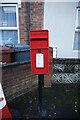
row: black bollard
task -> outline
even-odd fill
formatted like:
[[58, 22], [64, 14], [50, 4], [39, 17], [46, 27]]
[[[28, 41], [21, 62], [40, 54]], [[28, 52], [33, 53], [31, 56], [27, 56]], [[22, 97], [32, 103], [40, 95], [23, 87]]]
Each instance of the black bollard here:
[[43, 87], [42, 80], [43, 82], [42, 78], [42, 74], [39, 74], [38, 77], [38, 81], [39, 79], [38, 84], [38, 93], [39, 91], [38, 96], [39, 103], [38, 110], [40, 114], [42, 111], [42, 85]]
[[41, 117], [46, 117], [46, 109], [43, 108], [43, 96], [42, 92], [43, 94], [44, 81], [44, 74], [39, 74], [38, 77], [38, 81], [39, 79], [38, 84], [38, 93], [39, 91], [38, 96], [38, 101], [39, 103], [38, 108], [38, 112]]

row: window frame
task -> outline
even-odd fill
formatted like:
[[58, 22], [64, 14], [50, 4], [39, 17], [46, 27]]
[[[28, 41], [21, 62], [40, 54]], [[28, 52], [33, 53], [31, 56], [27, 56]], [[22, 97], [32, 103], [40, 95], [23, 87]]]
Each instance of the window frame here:
[[75, 31], [80, 31], [80, 29], [77, 28], [80, 27], [79, 20], [79, 15], [80, 7], [77, 7], [76, 14], [76, 20]]
[[[74, 40], [75, 32], [80, 32], [80, 28], [79, 19], [79, 15], [80, 7], [77, 7], [76, 10], [76, 22], [75, 29], [73, 37], [73, 42], [72, 46], [73, 52], [75, 52], [79, 54], [80, 52], [80, 50], [74, 49], [73, 50], [74, 44]], [[79, 28], [78, 29], [78, 27], [79, 27]]]
[[16, 7], [16, 16], [17, 26], [15, 27], [0, 27], [0, 31], [7, 30], [7, 31], [10, 30], [14, 31], [14, 30], [18, 32], [18, 43], [20, 43], [20, 39], [19, 30], [19, 19], [18, 8], [18, 4], [17, 3], [11, 4], [3, 3], [5, 4], [0, 4], [0, 6], [3, 6], [1, 7], [5, 6], [6, 8], [6, 6], [10, 7], [13, 6], [11, 7]]
[[[73, 50], [74, 44], [74, 38], [75, 34], [74, 32], [73, 38], [73, 42], [72, 46], [73, 52], [80, 53], [80, 50], [74, 49]], [[80, 30], [76, 30], [75, 32], [80, 32]]]

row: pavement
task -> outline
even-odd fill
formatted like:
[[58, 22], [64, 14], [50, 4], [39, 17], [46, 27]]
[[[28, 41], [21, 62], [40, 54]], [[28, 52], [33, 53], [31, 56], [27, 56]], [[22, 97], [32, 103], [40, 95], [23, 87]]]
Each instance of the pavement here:
[[78, 88], [77, 90], [77, 85], [55, 85], [50, 88], [43, 88], [42, 108], [41, 112], [39, 109], [38, 98], [38, 89], [37, 89], [34, 91], [19, 97], [20, 98], [17, 98], [13, 101], [10, 102], [9, 105], [10, 110], [14, 119], [15, 120], [17, 118], [21, 118], [22, 120], [34, 118], [40, 119], [44, 118], [47, 119], [47, 118], [52, 120], [53, 119], [57, 118], [62, 119], [78, 119], [80, 120], [80, 95], [78, 91], [80, 90]]

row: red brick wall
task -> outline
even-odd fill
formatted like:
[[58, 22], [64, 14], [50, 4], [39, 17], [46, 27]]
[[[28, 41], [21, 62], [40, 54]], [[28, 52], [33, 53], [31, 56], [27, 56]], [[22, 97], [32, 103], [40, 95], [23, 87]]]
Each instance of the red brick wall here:
[[[30, 63], [27, 63], [14, 65], [14, 62], [12, 66], [12, 63], [11, 65], [7, 65], [3, 67], [0, 73], [3, 73], [1, 74], [2, 76], [2, 82], [3, 88], [7, 101], [11, 100], [21, 95], [26, 93], [31, 90], [37, 87], [37, 81], [38, 79], [36, 75], [32, 75], [30, 71]], [[23, 44], [29, 44], [29, 37], [28, 35], [29, 29], [43, 29], [44, 10], [44, 3], [38, 2], [31, 2], [30, 4], [27, 2], [22, 2], [21, 4], [21, 8], [19, 8], [19, 26], [20, 32], [19, 30], [20, 34], [20, 42]], [[49, 75], [45, 75], [45, 84], [46, 86], [50, 86], [51, 84], [51, 68], [50, 71]], [[50, 67], [51, 65], [53, 63], [50, 63]]]
[[30, 5], [30, 25], [31, 23], [30, 29], [43, 29], [43, 25], [44, 15], [44, 3], [42, 2], [31, 2]]
[[51, 47], [49, 47], [49, 54], [50, 58], [48, 59], [50, 59], [49, 66], [49, 74], [45, 75], [44, 78], [44, 86], [47, 87], [51, 87], [52, 81], [53, 69], [53, 48]]
[[[38, 76], [36, 75], [32, 75], [31, 72], [30, 66], [30, 62], [25, 62], [27, 63], [12, 63], [3, 65], [2, 70], [0, 66], [0, 71], [2, 78], [1, 77], [2, 81], [3, 88], [7, 101], [11, 100], [21, 95], [33, 90], [34, 89], [38, 87]], [[53, 49], [51, 48], [49, 48], [50, 54], [50, 66], [49, 64], [50, 70], [48, 75], [45, 75], [44, 80], [44, 86], [46, 87], [50, 86], [49, 87], [51, 86], [52, 70], [52, 65], [53, 59], [52, 57], [53, 53]]]
[[19, 23], [20, 37], [20, 43], [24, 44], [28, 44], [29, 39], [28, 36], [28, 15], [30, 11], [29, 11], [27, 2], [22, 2], [21, 4], [21, 8], [19, 8]]
[[37, 75], [32, 75], [30, 71], [30, 63], [23, 63], [25, 64], [21, 64], [13, 65], [15, 64], [6, 66], [5, 65], [2, 69], [2, 82], [3, 88], [6, 98], [8, 101], [17, 97], [28, 92], [37, 87], [37, 82], [38, 78], [37, 80]]
[[28, 34], [30, 29], [43, 29], [43, 25], [44, 11], [44, 3], [42, 2], [30, 2], [32, 3], [26, 2], [22, 2], [21, 4], [21, 8], [19, 8], [19, 22], [20, 36], [20, 42], [23, 44], [29, 44], [29, 34]]

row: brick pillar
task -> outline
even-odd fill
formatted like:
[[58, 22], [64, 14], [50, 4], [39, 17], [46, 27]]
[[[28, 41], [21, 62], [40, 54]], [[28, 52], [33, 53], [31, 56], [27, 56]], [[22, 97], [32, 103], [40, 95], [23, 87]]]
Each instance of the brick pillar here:
[[44, 2], [31, 2], [30, 5], [30, 17], [31, 29], [43, 29], [43, 25], [44, 15]]
[[25, 44], [29, 44], [29, 30], [32, 29], [36, 30], [37, 29], [43, 29], [43, 25], [44, 15], [44, 2], [22, 2], [21, 4], [21, 8], [19, 8], [19, 26], [20, 32], [19, 30], [20, 34], [20, 43]]
[[25, 44], [29, 44], [28, 30], [28, 26], [30, 26], [28, 24], [29, 20], [28, 22], [29, 17], [28, 19], [29, 15], [29, 11], [30, 13], [29, 8], [29, 4], [26, 2], [22, 2], [21, 4], [21, 8], [19, 8], [19, 25], [20, 39], [20, 43]]
[[44, 86], [47, 87], [51, 87], [52, 79], [53, 66], [53, 48], [51, 47], [49, 47], [49, 53], [50, 57], [49, 68], [49, 74], [44, 76]]

